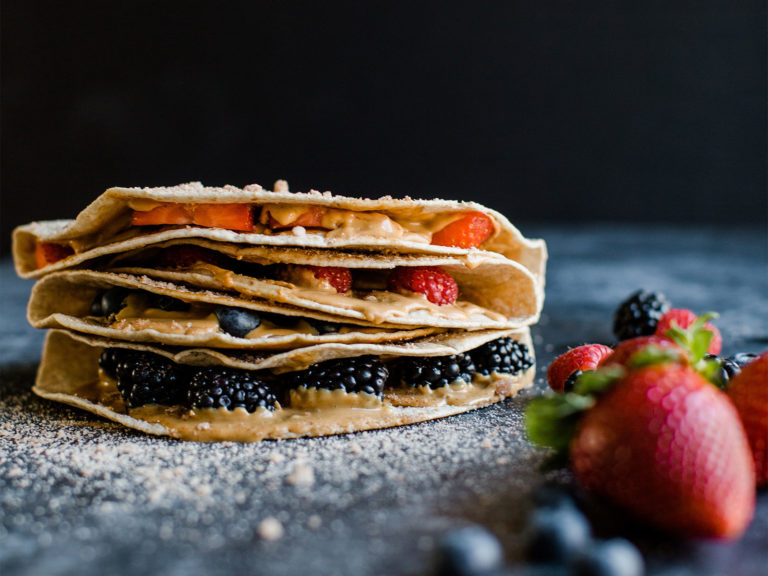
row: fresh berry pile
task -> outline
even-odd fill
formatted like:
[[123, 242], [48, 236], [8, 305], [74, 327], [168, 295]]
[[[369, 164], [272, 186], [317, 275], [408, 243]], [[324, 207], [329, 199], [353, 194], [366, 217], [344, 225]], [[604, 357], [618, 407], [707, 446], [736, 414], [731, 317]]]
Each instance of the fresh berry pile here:
[[526, 412], [526, 425], [530, 440], [555, 449], [560, 456], [567, 456], [578, 482], [592, 494], [602, 496], [650, 525], [689, 536], [734, 538], [745, 532], [755, 507], [755, 486], [768, 480], [768, 355], [739, 354], [721, 359], [722, 337], [711, 321], [713, 314], [698, 315], [686, 309], [671, 309], [662, 295], [638, 291], [618, 308], [614, 330], [620, 338], [632, 333], [613, 349], [600, 344], [584, 345], [562, 354], [548, 369], [548, 382], [555, 394], [533, 399]]
[[188, 398], [190, 406], [194, 408], [223, 408], [230, 410], [240, 407], [251, 413], [255, 412], [257, 408], [264, 408], [272, 410], [276, 407], [277, 398], [271, 388], [271, 384], [256, 372], [243, 370], [237, 370], [217, 367], [197, 371], [189, 382]]

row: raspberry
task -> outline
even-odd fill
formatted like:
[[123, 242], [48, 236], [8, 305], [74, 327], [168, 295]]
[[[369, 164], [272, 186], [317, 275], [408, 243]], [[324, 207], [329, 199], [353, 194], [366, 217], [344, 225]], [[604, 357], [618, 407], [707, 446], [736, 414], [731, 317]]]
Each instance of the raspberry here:
[[[671, 309], [660, 318], [656, 330], [656, 336], [666, 336], [666, 332], [675, 324], [682, 329], [687, 329], [696, 321], [697, 315], [690, 310], [686, 309]], [[704, 327], [707, 330], [711, 331], [713, 335], [708, 348], [707, 352], [715, 355], [719, 354], [722, 348], [722, 338], [718, 329], [708, 321]]]
[[588, 344], [572, 349], [558, 357], [550, 366], [547, 373], [547, 377], [550, 388], [558, 392], [569, 392], [575, 382], [576, 377], [585, 371], [596, 369], [602, 360], [613, 354], [613, 350], [606, 346], [598, 344]]
[[352, 277], [349, 268], [337, 267], [306, 266], [312, 271], [315, 279], [327, 281], [330, 285], [334, 287], [338, 293], [345, 293], [350, 290], [352, 283]]
[[75, 253], [74, 250], [69, 246], [45, 242], [40, 242], [36, 244], [35, 251], [35, 259], [36, 267], [39, 269], [63, 259]]
[[439, 305], [453, 304], [458, 296], [458, 285], [451, 275], [437, 267], [397, 267], [388, 276], [388, 288], [393, 291], [401, 292], [408, 291], [424, 294], [430, 302]]
[[479, 246], [492, 235], [495, 229], [494, 224], [490, 217], [480, 212], [469, 212], [457, 220], [453, 221], [437, 232], [433, 234], [431, 244], [445, 246], [465, 248], [474, 248]]

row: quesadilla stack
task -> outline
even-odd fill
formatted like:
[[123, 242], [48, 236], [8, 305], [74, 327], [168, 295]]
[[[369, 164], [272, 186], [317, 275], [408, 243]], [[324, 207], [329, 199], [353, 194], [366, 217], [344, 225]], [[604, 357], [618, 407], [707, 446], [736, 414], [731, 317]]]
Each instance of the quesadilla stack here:
[[502, 215], [475, 203], [438, 200], [358, 199], [317, 192], [291, 193], [281, 180], [271, 192], [258, 186], [213, 188], [194, 183], [165, 188], [111, 188], [73, 219], [32, 223], [14, 231], [14, 258], [19, 275], [36, 279], [27, 314], [32, 325], [49, 330], [34, 391], [40, 396], [74, 405], [145, 432], [195, 440], [251, 440], [324, 435], [408, 424], [451, 415], [495, 403], [532, 383], [535, 361], [528, 327], [537, 321], [544, 299], [545, 242], [527, 239]]

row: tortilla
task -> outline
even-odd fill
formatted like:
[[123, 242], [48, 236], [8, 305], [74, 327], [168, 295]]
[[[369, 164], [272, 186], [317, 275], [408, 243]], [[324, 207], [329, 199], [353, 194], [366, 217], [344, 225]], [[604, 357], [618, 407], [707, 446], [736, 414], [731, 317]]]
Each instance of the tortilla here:
[[257, 338], [238, 338], [220, 331], [189, 334], [162, 332], [152, 328], [129, 330], [112, 328], [89, 316], [91, 304], [97, 294], [108, 288], [117, 287], [140, 290], [171, 297], [191, 303], [199, 302], [230, 307], [244, 308], [272, 314], [301, 318], [313, 318], [320, 321], [337, 323], [341, 319], [320, 312], [308, 311], [286, 305], [275, 304], [263, 299], [244, 299], [221, 293], [130, 275], [80, 270], [60, 272], [45, 277], [36, 283], [32, 290], [28, 307], [28, 321], [36, 328], [64, 328], [91, 335], [133, 342], [152, 342], [175, 346], [202, 346], [214, 348], [267, 349], [284, 349], [323, 343], [373, 343], [411, 339], [438, 332], [439, 328], [427, 327], [401, 329], [387, 325], [372, 327], [349, 322], [349, 331], [326, 334], [306, 334], [298, 332]]
[[[385, 401], [379, 405], [351, 406], [334, 399], [335, 404], [314, 408], [280, 408], [272, 412], [260, 409], [251, 415], [239, 408], [231, 412], [221, 409], [193, 410], [152, 406], [126, 411], [117, 391], [99, 382], [98, 359], [103, 347], [109, 342], [54, 330], [47, 335], [41, 364], [33, 391], [41, 397], [77, 407], [145, 433], [202, 441], [246, 441], [330, 435], [398, 426], [440, 418], [483, 407], [515, 394], [532, 383], [535, 372], [535, 365], [516, 375], [510, 375], [492, 384], [479, 396], [465, 396], [469, 401], [461, 403], [461, 391], [447, 390], [444, 395], [436, 392], [431, 405], [418, 407], [395, 405], [385, 390]], [[436, 342], [429, 339], [400, 349], [396, 344], [386, 346], [393, 356], [416, 355], [437, 350], [434, 346], [445, 346], [456, 351], [472, 349], [479, 335], [471, 333], [457, 333], [451, 337], [439, 336]], [[524, 329], [516, 333], [498, 332], [484, 335], [480, 339], [511, 335], [531, 347], [529, 330]], [[225, 357], [214, 351], [202, 352], [209, 363]], [[317, 354], [317, 359], [326, 358], [327, 351], [304, 349], [308, 355]], [[370, 346], [360, 352], [366, 355], [385, 349]], [[139, 347], [161, 353], [167, 357], [167, 350], [159, 348]], [[424, 349], [415, 355], [413, 347]], [[346, 356], [349, 351], [339, 350]]]
[[[164, 280], [176, 284], [187, 284], [218, 291], [233, 291], [248, 298], [255, 297], [353, 320], [402, 326], [430, 326], [471, 328], [500, 327], [497, 323], [507, 321], [515, 327], [535, 323], [541, 310], [543, 295], [532, 274], [518, 263], [495, 255], [476, 257], [471, 268], [451, 256], [357, 253], [289, 248], [255, 247], [190, 240], [171, 242], [118, 256], [106, 265], [108, 270]], [[219, 266], [201, 262], [193, 266], [169, 269], [148, 264], [159, 250], [180, 244], [190, 244], [223, 254], [232, 259], [231, 267], [242, 261], [268, 265], [274, 263], [349, 268], [355, 274], [378, 272], [385, 274], [396, 267], [429, 266], [439, 267], [456, 279], [459, 289], [459, 301], [471, 303], [507, 318], [497, 318], [479, 310], [480, 317], [470, 322], [455, 323], [458, 311], [454, 305], [436, 306], [419, 297], [404, 297], [387, 293], [354, 290], [344, 295], [306, 288], [275, 279], [260, 279], [231, 271], [224, 262]], [[407, 313], [398, 313], [398, 306], [418, 304], [417, 308]]]
[[[153, 202], [202, 203], [236, 203], [317, 206], [361, 213], [380, 212], [394, 218], [413, 220], [478, 211], [492, 218], [496, 226], [496, 234], [482, 245], [483, 251], [494, 252], [519, 263], [532, 272], [538, 284], [543, 286], [546, 257], [546, 247], [543, 241], [526, 239], [502, 214], [476, 203], [442, 200], [394, 199], [390, 197], [375, 199], [351, 198], [313, 191], [306, 193], [292, 193], [285, 190], [270, 192], [255, 184], [242, 189], [231, 186], [220, 187], [205, 187], [199, 182], [170, 187], [148, 188], [110, 188], [80, 213], [75, 220], [62, 220], [32, 223], [15, 229], [13, 237], [13, 250], [17, 271], [21, 277], [38, 278], [48, 273], [79, 265], [94, 258], [180, 238], [196, 238], [241, 244], [314, 248], [351, 249], [444, 255], [469, 259], [480, 250], [435, 245], [406, 238], [378, 237], [361, 231], [348, 235], [328, 235], [304, 230], [300, 233], [254, 233], [196, 226], [130, 227], [132, 209], [129, 204], [151, 206]], [[35, 247], [39, 241], [68, 244], [76, 248], [75, 254], [38, 270], [35, 261]]]

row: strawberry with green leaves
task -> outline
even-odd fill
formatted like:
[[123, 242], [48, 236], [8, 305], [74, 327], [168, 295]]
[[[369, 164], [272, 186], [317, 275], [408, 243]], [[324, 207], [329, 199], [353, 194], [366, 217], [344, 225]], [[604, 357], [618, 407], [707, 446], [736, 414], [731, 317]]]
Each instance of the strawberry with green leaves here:
[[668, 337], [675, 339], [675, 346], [646, 346], [633, 350], [622, 363], [611, 362], [594, 372], [586, 372], [576, 380], [573, 392], [534, 399], [526, 411], [526, 423], [530, 440], [568, 454], [576, 477], [587, 489], [610, 500], [657, 527], [693, 536], [734, 538], [745, 530], [753, 514], [755, 499], [753, 462], [747, 438], [736, 410], [727, 397], [700, 374], [709, 370], [705, 355], [713, 334], [704, 328], [707, 318], [702, 321]]

